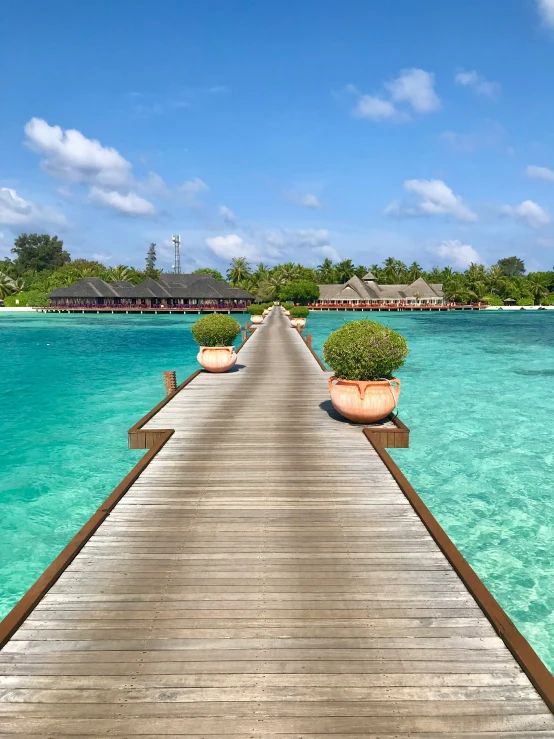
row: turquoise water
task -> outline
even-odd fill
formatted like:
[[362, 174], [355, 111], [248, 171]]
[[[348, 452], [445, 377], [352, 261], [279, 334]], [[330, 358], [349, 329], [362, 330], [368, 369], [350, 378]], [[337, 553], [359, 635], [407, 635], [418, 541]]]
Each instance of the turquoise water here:
[[161, 372], [176, 369], [178, 382], [198, 368], [195, 357], [198, 349], [189, 330], [198, 316], [171, 315], [57, 315], [0, 313], [0, 606], [0, 618], [10, 609], [145, 452], [127, 450], [127, 429], [164, 397], [164, 389]]
[[[411, 449], [392, 451], [396, 461], [452, 538], [550, 668], [554, 670], [554, 426], [554, 313], [521, 311], [509, 313], [371, 314], [371, 318], [398, 330], [407, 337], [412, 353], [398, 377], [403, 381], [399, 413], [411, 429]], [[181, 380], [197, 367], [190, 328], [197, 316], [111, 316], [0, 314], [0, 616], [6, 613], [143, 454], [127, 450], [126, 430], [163, 397], [162, 370], [176, 369]], [[307, 323], [317, 351], [332, 329], [361, 315], [349, 313], [312, 313]]]
[[[411, 429], [410, 450], [391, 450], [392, 456], [452, 539], [550, 669], [554, 670], [554, 315], [549, 312], [521, 311], [510, 313], [485, 312], [429, 314], [373, 313], [370, 317], [404, 334], [411, 348], [407, 364], [397, 373], [402, 382], [399, 415]], [[306, 330], [314, 335], [314, 348], [322, 357], [322, 344], [330, 332], [347, 321], [361, 318], [360, 313], [311, 313]]]

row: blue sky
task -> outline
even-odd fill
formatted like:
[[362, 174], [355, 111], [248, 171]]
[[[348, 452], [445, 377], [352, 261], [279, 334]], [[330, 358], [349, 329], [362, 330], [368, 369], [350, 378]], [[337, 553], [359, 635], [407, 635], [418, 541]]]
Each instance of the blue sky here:
[[161, 267], [171, 269], [171, 233], [181, 233], [183, 270], [204, 266], [225, 267], [232, 255], [270, 263], [291, 260], [316, 265], [325, 257], [348, 258], [367, 265], [391, 256], [407, 261], [463, 267], [473, 260], [489, 264], [514, 253], [524, 258], [529, 269], [551, 269], [554, 261], [554, 0], [389, 0], [385, 3], [365, 0], [282, 0], [278, 3], [237, 0], [123, 0], [89, 3], [4, 0], [0, 36], [2, 70], [0, 116], [0, 256], [8, 254], [15, 235], [23, 231], [47, 231], [63, 238], [73, 257], [99, 258], [106, 263], [142, 266], [149, 242], [157, 242]]

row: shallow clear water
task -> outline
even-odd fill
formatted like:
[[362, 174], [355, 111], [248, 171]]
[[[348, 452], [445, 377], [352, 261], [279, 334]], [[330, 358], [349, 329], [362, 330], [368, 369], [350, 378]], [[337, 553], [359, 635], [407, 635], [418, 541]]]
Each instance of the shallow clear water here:
[[452, 539], [545, 662], [554, 672], [554, 313], [522, 311], [507, 313], [489, 312], [421, 314], [323, 312], [310, 314], [306, 330], [314, 335], [314, 348], [322, 357], [322, 344], [330, 332], [351, 319], [370, 318], [397, 330], [407, 338], [411, 352], [407, 364], [397, 373], [402, 382], [399, 416], [411, 429], [410, 450], [391, 450], [392, 456]]
[[[164, 389], [161, 372], [175, 369], [180, 382], [197, 368], [196, 357], [198, 348], [189, 329], [199, 316], [173, 315], [58, 315], [5, 313], [0, 316], [0, 536], [0, 618], [11, 608], [145, 452], [127, 450], [127, 429], [164, 397]], [[238, 321], [244, 323], [244, 316], [236, 315]]]
[[[509, 313], [371, 314], [371, 318], [398, 330], [407, 337], [411, 351], [407, 364], [398, 374], [403, 383], [399, 413], [411, 429], [411, 449], [391, 452], [431, 510], [550, 668], [554, 670], [554, 423], [554, 313], [521, 311]], [[162, 370], [176, 369], [181, 380], [197, 367], [190, 327], [197, 316], [111, 316], [0, 314], [0, 616], [5, 614], [142, 455], [127, 449], [126, 429], [163, 397]], [[311, 313], [306, 329], [314, 335], [314, 347], [319, 353], [326, 336], [345, 321], [361, 318], [359, 313]]]

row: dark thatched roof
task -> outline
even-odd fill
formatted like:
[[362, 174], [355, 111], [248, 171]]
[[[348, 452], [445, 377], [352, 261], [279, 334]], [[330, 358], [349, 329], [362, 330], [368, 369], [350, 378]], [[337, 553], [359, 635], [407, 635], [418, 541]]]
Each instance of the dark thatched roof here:
[[209, 274], [163, 274], [156, 280], [149, 278], [135, 286], [126, 281], [115, 281], [109, 284], [99, 278], [85, 278], [68, 287], [56, 289], [47, 296], [53, 298], [71, 298], [75, 299], [104, 298], [166, 299], [171, 298], [177, 299], [236, 300], [245, 300], [252, 299], [252, 295], [246, 291], [231, 287], [226, 283], [215, 279]]

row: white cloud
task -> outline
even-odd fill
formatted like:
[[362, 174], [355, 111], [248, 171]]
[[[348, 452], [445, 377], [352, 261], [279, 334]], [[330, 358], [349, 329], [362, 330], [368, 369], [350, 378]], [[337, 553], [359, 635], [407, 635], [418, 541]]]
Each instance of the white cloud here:
[[554, 182], [554, 170], [544, 167], [539, 166], [529, 165], [525, 171], [526, 176], [533, 178], [542, 179]]
[[297, 206], [309, 209], [322, 209], [323, 206], [318, 197], [312, 193], [301, 193], [293, 191], [289, 191], [286, 195], [288, 201]]
[[408, 109], [420, 114], [430, 113], [441, 108], [440, 100], [434, 89], [434, 74], [418, 68], [403, 69], [398, 77], [384, 84], [386, 93], [378, 95], [362, 95], [354, 85], [349, 84], [346, 88], [347, 92], [359, 96], [358, 103], [351, 112], [354, 117], [370, 119], [376, 121], [405, 121], [410, 119]]
[[455, 80], [456, 84], [470, 88], [477, 94], [492, 99], [496, 99], [499, 95], [501, 89], [499, 83], [488, 81], [485, 77], [474, 70], [470, 71], [464, 71], [462, 70], [455, 75]]
[[93, 186], [90, 190], [90, 199], [94, 202], [101, 205], [106, 206], [126, 215], [136, 216], [153, 215], [156, 211], [152, 203], [136, 194], [132, 192], [124, 195], [117, 191], [113, 190], [106, 190]]
[[325, 258], [329, 258], [333, 261], [336, 262], [340, 261], [340, 256], [338, 252], [330, 245], [318, 247], [312, 249], [313, 253], [317, 255], [320, 255]]
[[320, 247], [328, 245], [330, 237], [329, 231], [325, 229], [299, 229], [289, 234], [289, 240], [300, 246]]
[[376, 121], [398, 118], [399, 113], [393, 103], [380, 97], [367, 95], [362, 95], [359, 100], [353, 111], [354, 116], [360, 118], [366, 118]]
[[537, 8], [542, 21], [546, 25], [554, 27], [554, 0], [537, 0]]
[[60, 177], [75, 182], [82, 182], [111, 187], [118, 187], [128, 183], [131, 177], [131, 164], [116, 149], [102, 146], [99, 141], [86, 138], [80, 131], [73, 129], [64, 130], [59, 126], [51, 126], [43, 119], [33, 118], [25, 125], [26, 142], [29, 147], [44, 155], [41, 164], [42, 169], [53, 176]]
[[200, 203], [198, 196], [203, 193], [209, 191], [209, 187], [204, 181], [197, 177], [195, 177], [186, 181], [178, 187], [178, 191], [183, 197], [187, 205], [191, 207], [197, 207]]
[[530, 200], [525, 200], [521, 204], [513, 206], [507, 205], [502, 206], [500, 210], [501, 214], [524, 222], [532, 228], [539, 228], [548, 224], [551, 220], [549, 214], [545, 212], [543, 208], [536, 203]]
[[396, 102], [407, 102], [417, 113], [428, 113], [440, 109], [441, 105], [440, 101], [434, 89], [434, 74], [417, 68], [402, 70], [399, 77], [385, 85], [389, 92], [392, 99]]
[[11, 226], [24, 226], [26, 225], [48, 223], [56, 225], [64, 225], [67, 223], [65, 217], [55, 210], [46, 206], [39, 205], [25, 199], [18, 195], [14, 189], [6, 188], [0, 188], [0, 224]]
[[210, 249], [218, 256], [224, 259], [230, 259], [233, 257], [245, 257], [248, 259], [254, 259], [259, 257], [259, 250], [253, 245], [246, 243], [242, 237], [237, 234], [228, 234], [230, 235], [206, 238], [205, 242]]
[[466, 268], [472, 263], [482, 263], [481, 257], [472, 246], [464, 244], [458, 240], [444, 240], [437, 246], [429, 250], [453, 266], [453, 267]]
[[235, 215], [233, 211], [226, 206], [222, 205], [219, 208], [219, 214], [228, 225], [236, 225], [237, 220]]
[[391, 203], [385, 210], [385, 214], [392, 216], [418, 216], [442, 214], [451, 215], [460, 221], [473, 222], [478, 220], [477, 215], [466, 206], [461, 197], [457, 195], [441, 180], [406, 180], [403, 187], [409, 194], [421, 199], [412, 205], [406, 206], [396, 202]]

